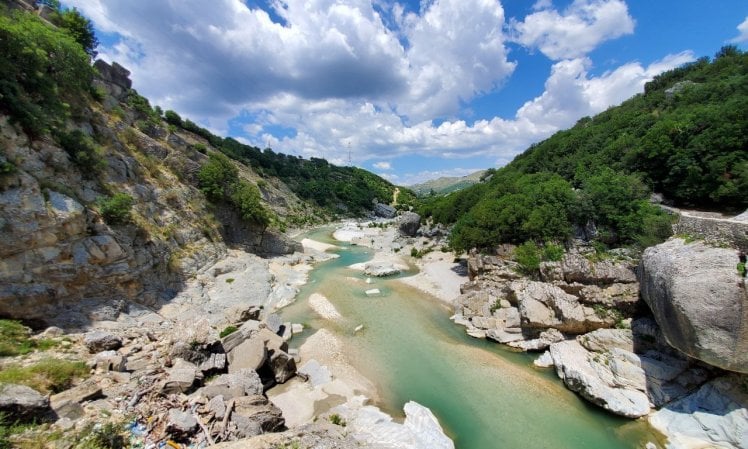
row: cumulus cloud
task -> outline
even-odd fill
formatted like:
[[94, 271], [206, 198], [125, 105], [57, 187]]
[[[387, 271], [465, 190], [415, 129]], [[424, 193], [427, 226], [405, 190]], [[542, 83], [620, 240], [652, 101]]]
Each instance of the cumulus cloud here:
[[634, 19], [629, 15], [627, 6], [623, 0], [576, 0], [563, 12], [550, 8], [550, 2], [540, 1], [534, 5], [540, 10], [525, 17], [524, 21], [513, 21], [512, 26], [515, 41], [529, 48], [537, 48], [549, 58], [555, 60], [576, 58], [584, 56], [603, 42], [633, 32], [634, 28]]
[[502, 30], [504, 23], [504, 12], [500, 3], [494, 0], [439, 0], [431, 3], [421, 15], [411, 13], [402, 18], [401, 25], [408, 43], [407, 57], [409, 62], [408, 95], [400, 99], [397, 110], [415, 121], [423, 120], [457, 112], [461, 100], [470, 100], [477, 93], [488, 92], [496, 88], [514, 71], [516, 63], [508, 61]]
[[516, 64], [510, 61], [502, 32], [506, 24], [501, 4], [496, 0], [436, 0], [423, 2], [419, 13], [409, 13], [397, 3], [365, 0], [274, 0], [272, 14], [238, 0], [199, 1], [101, 0], [63, 0], [64, 5], [79, 7], [103, 31], [120, 35], [119, 41], [99, 52], [131, 69], [135, 86], [156, 104], [173, 109], [220, 134], [226, 134], [230, 120], [246, 133], [241, 141], [304, 157], [323, 157], [337, 164], [348, 164], [348, 151], [355, 166], [375, 159], [389, 179], [401, 181], [387, 161], [409, 154], [447, 158], [487, 157], [502, 166], [530, 144], [574, 123], [581, 116], [597, 113], [642, 90], [643, 84], [656, 74], [694, 58], [688, 53], [673, 55], [645, 67], [635, 61], [598, 76], [590, 76], [591, 61], [581, 55], [602, 41], [631, 31], [634, 24], [621, 0], [577, 0], [561, 14], [547, 0], [536, 1], [536, 10], [514, 28], [521, 39], [559, 61], [554, 64], [542, 94], [524, 104], [513, 118], [483, 119], [471, 123], [453, 118], [462, 106], [477, 95], [497, 89], [513, 72]]
[[381, 170], [391, 170], [392, 166], [390, 162], [383, 161], [372, 164], [374, 167]]
[[740, 23], [737, 27], [739, 35], [728, 41], [734, 43], [739, 43], [748, 42], [748, 16], [742, 23]]
[[271, 146], [287, 153], [299, 148], [306, 155], [334, 157], [345, 161], [348, 142], [351, 142], [354, 162], [375, 158], [389, 159], [412, 154], [456, 159], [474, 157], [491, 157], [500, 165], [506, 164], [518, 153], [531, 144], [575, 123], [582, 116], [596, 114], [642, 91], [645, 83], [661, 72], [694, 60], [694, 56], [689, 51], [666, 57], [647, 66], [632, 62], [596, 77], [588, 75], [591, 63], [586, 57], [554, 63], [542, 94], [524, 104], [512, 119], [494, 118], [490, 120], [479, 120], [470, 125], [463, 120], [446, 121], [436, 126], [430, 120], [408, 125], [392, 110], [377, 108], [369, 103], [358, 104], [344, 101], [324, 102], [308, 102], [295, 97], [284, 97], [264, 104], [270, 122], [292, 124], [300, 130], [297, 136], [271, 140]]

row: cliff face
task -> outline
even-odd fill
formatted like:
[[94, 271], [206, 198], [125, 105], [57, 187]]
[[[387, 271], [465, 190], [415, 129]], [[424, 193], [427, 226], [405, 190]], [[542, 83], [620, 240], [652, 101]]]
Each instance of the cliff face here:
[[738, 259], [734, 249], [714, 247], [698, 242], [687, 244], [681, 239], [673, 239], [665, 243], [648, 249], [643, 254], [639, 273], [642, 297], [650, 307], [669, 344], [683, 353], [717, 367], [732, 371], [748, 373], [748, 297], [745, 286], [736, 269]]
[[[260, 254], [286, 254], [300, 248], [277, 231], [260, 228], [244, 221], [229, 208], [208, 203], [198, 188], [197, 173], [212, 149], [202, 138], [185, 131], [168, 130], [165, 124], [145, 128], [147, 135], [134, 126], [141, 118], [138, 112], [125, 104], [130, 82], [124, 69], [102, 65], [102, 78], [96, 82], [107, 93], [101, 102], [92, 104], [68, 129], [81, 131], [82, 141], [93, 142], [97, 164], [80, 164], [77, 147], [64, 149], [50, 138], [32, 141], [9, 122], [7, 117], [0, 116], [0, 162], [3, 168], [0, 179], [0, 317], [72, 319], [76, 323], [119, 306], [118, 300], [134, 300], [149, 306], [172, 297], [187, 279], [200, 269], [224, 256], [228, 246], [236, 246]], [[268, 207], [281, 217], [307, 207], [278, 181], [272, 179], [262, 183], [261, 191]], [[134, 200], [129, 220], [119, 224], [108, 224], [100, 213], [102, 199], [124, 192]], [[241, 178], [256, 184], [260, 178], [247, 167], [236, 163]]]

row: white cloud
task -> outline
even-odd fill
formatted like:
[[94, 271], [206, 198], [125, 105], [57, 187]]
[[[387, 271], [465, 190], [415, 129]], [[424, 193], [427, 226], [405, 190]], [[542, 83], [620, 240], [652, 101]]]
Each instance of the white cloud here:
[[[686, 52], [668, 56], [645, 67], [635, 61], [596, 77], [589, 76], [590, 61], [584, 58], [562, 61], [555, 64], [547, 81], [543, 94], [525, 103], [512, 119], [479, 120], [470, 125], [462, 120], [446, 121], [437, 126], [428, 121], [407, 125], [394, 111], [341, 100], [312, 102], [296, 97], [283, 96], [262, 104], [271, 122], [284, 123], [300, 130], [295, 138], [272, 139], [271, 146], [279, 151], [291, 153], [295, 149], [306, 155], [347, 158], [347, 143], [351, 142], [354, 163], [372, 159], [382, 159], [414, 154], [459, 159], [479, 156], [493, 158], [497, 165], [504, 165], [529, 145], [573, 124], [582, 116], [596, 114], [643, 90], [644, 84], [657, 74], [693, 60], [693, 54]], [[256, 145], [264, 145], [265, 141], [258, 141]]]
[[374, 167], [381, 170], [391, 170], [392, 166], [390, 162], [383, 161], [372, 164]]
[[429, 3], [422, 15], [409, 14], [402, 18], [401, 27], [410, 46], [406, 53], [410, 67], [407, 96], [400, 98], [397, 110], [415, 122], [458, 112], [460, 101], [472, 99], [478, 92], [488, 92], [499, 86], [514, 70], [516, 63], [508, 61], [502, 29], [504, 24], [504, 13], [501, 4], [494, 0], [442, 0]]
[[514, 21], [512, 25], [515, 41], [527, 47], [537, 48], [550, 59], [556, 60], [582, 57], [591, 51], [604, 41], [633, 33], [634, 21], [628, 12], [627, 5], [621, 0], [575, 0], [562, 14], [554, 9], [548, 9], [549, 4], [541, 1], [535, 4], [545, 9], [529, 15], [522, 22]]
[[739, 35], [728, 41], [734, 43], [739, 43], [748, 42], [748, 16], [744, 21], [737, 26], [738, 32], [739, 30]]
[[[384, 13], [392, 15], [384, 20], [368, 0], [274, 0], [275, 11], [283, 23], [275, 23], [265, 10], [248, 8], [241, 0], [196, 1], [104, 0], [64, 0], [66, 6], [77, 6], [103, 30], [124, 36], [116, 45], [101, 50], [104, 56], [118, 61], [133, 71], [134, 86], [156, 104], [175, 110], [219, 134], [226, 134], [229, 119], [241, 114], [247, 143], [305, 157], [324, 157], [334, 163], [347, 164], [349, 148], [354, 166], [414, 154], [456, 159], [482, 156], [504, 165], [528, 145], [574, 123], [579, 117], [599, 112], [642, 90], [643, 84], [657, 73], [692, 59], [690, 53], [671, 56], [645, 67], [635, 61], [595, 77], [588, 74], [591, 62], [583, 57], [562, 60], [554, 64], [542, 94], [524, 104], [512, 119], [495, 118], [469, 122], [454, 119], [432, 122], [435, 118], [449, 118], [478, 93], [494, 90], [514, 71], [515, 63], [509, 61], [502, 31], [505, 21], [502, 6], [497, 0], [424, 0], [419, 13], [408, 13], [396, 3]], [[537, 1], [538, 10], [522, 23], [528, 41], [553, 55], [575, 54], [570, 47], [591, 48], [634, 27], [622, 1], [576, 0], [562, 15], [552, 8], [551, 2]], [[278, 127], [294, 131], [286, 136], [272, 135]], [[544, 16], [548, 26], [537, 25]], [[617, 14], [616, 28], [610, 18]], [[531, 39], [531, 29], [540, 33]]]

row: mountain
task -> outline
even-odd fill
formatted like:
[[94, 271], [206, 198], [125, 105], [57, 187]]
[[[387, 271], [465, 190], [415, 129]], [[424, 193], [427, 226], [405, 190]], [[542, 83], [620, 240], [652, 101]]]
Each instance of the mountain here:
[[669, 218], [648, 202], [651, 192], [657, 192], [673, 205], [741, 213], [748, 205], [748, 98], [748, 54], [732, 46], [722, 47], [713, 60], [704, 58], [658, 76], [646, 84], [644, 92], [598, 115], [580, 119], [575, 126], [532, 146], [495, 174], [488, 183], [478, 184], [446, 197], [431, 199], [421, 209], [421, 213], [443, 224], [454, 224], [451, 242], [455, 249], [490, 248], [502, 242], [565, 240], [573, 235], [591, 237], [606, 245], [631, 244], [649, 246], [670, 234]]
[[418, 197], [429, 196], [432, 192], [436, 195], [443, 195], [466, 188], [479, 182], [486, 170], [480, 170], [471, 174], [460, 177], [442, 177], [409, 186], [410, 188]]

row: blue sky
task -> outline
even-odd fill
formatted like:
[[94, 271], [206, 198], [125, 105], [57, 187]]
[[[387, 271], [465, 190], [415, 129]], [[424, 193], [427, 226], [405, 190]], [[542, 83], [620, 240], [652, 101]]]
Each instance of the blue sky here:
[[531, 144], [573, 124], [581, 117], [598, 113], [643, 90], [643, 84], [659, 73], [702, 56], [711, 56], [722, 46], [731, 42], [744, 49], [748, 43], [748, 2], [736, 0], [699, 1], [695, 0], [433, 0], [397, 2], [389, 0], [63, 0], [63, 5], [78, 8], [94, 21], [101, 43], [100, 56], [130, 68], [135, 89], [165, 109], [172, 109], [216, 132], [264, 148], [305, 157], [323, 157], [337, 164], [347, 164], [350, 149], [352, 163], [405, 185], [440, 176], [454, 176], [505, 164]]

